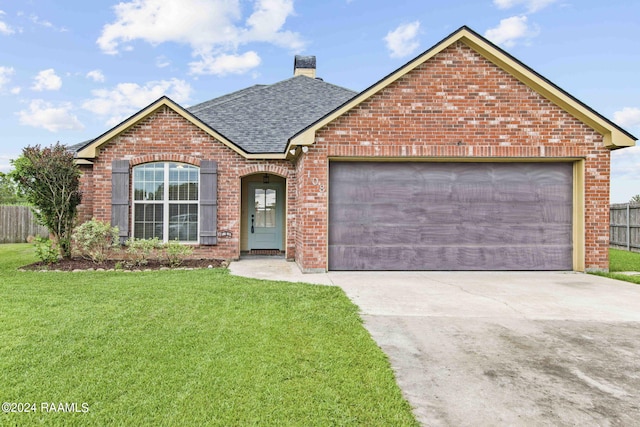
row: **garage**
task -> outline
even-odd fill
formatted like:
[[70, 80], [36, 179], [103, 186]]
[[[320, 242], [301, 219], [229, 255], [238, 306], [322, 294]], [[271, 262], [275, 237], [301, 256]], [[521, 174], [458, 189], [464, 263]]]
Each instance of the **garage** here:
[[532, 163], [466, 162], [349, 162], [333, 161], [329, 163], [329, 229], [328, 266], [330, 270], [573, 270], [572, 232], [573, 204], [573, 164], [566, 162]]

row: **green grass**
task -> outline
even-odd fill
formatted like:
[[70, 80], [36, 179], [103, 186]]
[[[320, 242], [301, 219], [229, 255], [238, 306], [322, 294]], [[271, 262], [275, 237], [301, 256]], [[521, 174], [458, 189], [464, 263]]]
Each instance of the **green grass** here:
[[610, 249], [609, 253], [610, 257], [610, 263], [609, 272], [623, 272], [636, 271], [640, 272], [640, 253], [614, 249]]
[[633, 283], [640, 284], [640, 275], [633, 276], [629, 275], [620, 274], [620, 272], [640, 272], [640, 253], [633, 252], [615, 249], [610, 249], [609, 252], [610, 262], [609, 269], [609, 273], [593, 273], [602, 276]]
[[[17, 271], [16, 267], [34, 261], [30, 245], [0, 245], [0, 402], [36, 402], [37, 413], [0, 413], [0, 425], [151, 425], [155, 426], [248, 425], [337, 425], [396, 426], [417, 424], [397, 385], [387, 359], [363, 327], [356, 308], [339, 288], [254, 280], [230, 276], [226, 270], [167, 271], [157, 272], [94, 272], [74, 273]], [[89, 404], [88, 413], [45, 413], [40, 410], [42, 402]]]

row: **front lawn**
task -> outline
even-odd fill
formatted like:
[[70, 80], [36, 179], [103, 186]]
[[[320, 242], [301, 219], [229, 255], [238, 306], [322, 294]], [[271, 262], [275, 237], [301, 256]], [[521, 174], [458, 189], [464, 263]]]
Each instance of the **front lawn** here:
[[[35, 413], [0, 413], [0, 425], [151, 425], [155, 426], [192, 425], [319, 425], [417, 425], [407, 402], [402, 398], [387, 359], [363, 327], [356, 308], [339, 288], [235, 278], [225, 270], [60, 273], [56, 272], [18, 272], [17, 267], [34, 261], [30, 245], [0, 245], [0, 402], [35, 403]], [[78, 412], [51, 412], [51, 404], [61, 408]]]
[[595, 274], [619, 280], [627, 281], [633, 283], [640, 284], [640, 275], [630, 275], [620, 274], [620, 272], [640, 272], [640, 253], [633, 252], [615, 249], [610, 249], [609, 254], [610, 260], [609, 273], [595, 273]]

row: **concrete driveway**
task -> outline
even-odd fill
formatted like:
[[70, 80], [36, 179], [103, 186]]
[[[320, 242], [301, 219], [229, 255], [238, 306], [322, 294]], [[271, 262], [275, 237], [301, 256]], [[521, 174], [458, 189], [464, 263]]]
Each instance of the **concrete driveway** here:
[[[282, 270], [276, 280], [311, 281], [339, 285], [360, 309], [367, 329], [389, 358], [399, 385], [421, 423], [428, 426], [563, 425], [640, 425], [640, 286], [579, 273], [407, 272], [334, 272], [322, 275], [301, 275], [292, 268], [290, 274], [283, 272], [293, 264], [277, 264]], [[254, 264], [255, 270], [266, 271]]]

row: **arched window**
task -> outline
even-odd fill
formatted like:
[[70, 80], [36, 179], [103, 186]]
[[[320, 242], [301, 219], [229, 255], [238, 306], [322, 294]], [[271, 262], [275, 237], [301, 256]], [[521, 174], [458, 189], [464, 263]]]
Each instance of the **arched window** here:
[[186, 164], [171, 162], [141, 164], [133, 168], [133, 237], [137, 238], [146, 239], [157, 237], [164, 242], [175, 240], [186, 242], [198, 242], [199, 209], [199, 168]]

